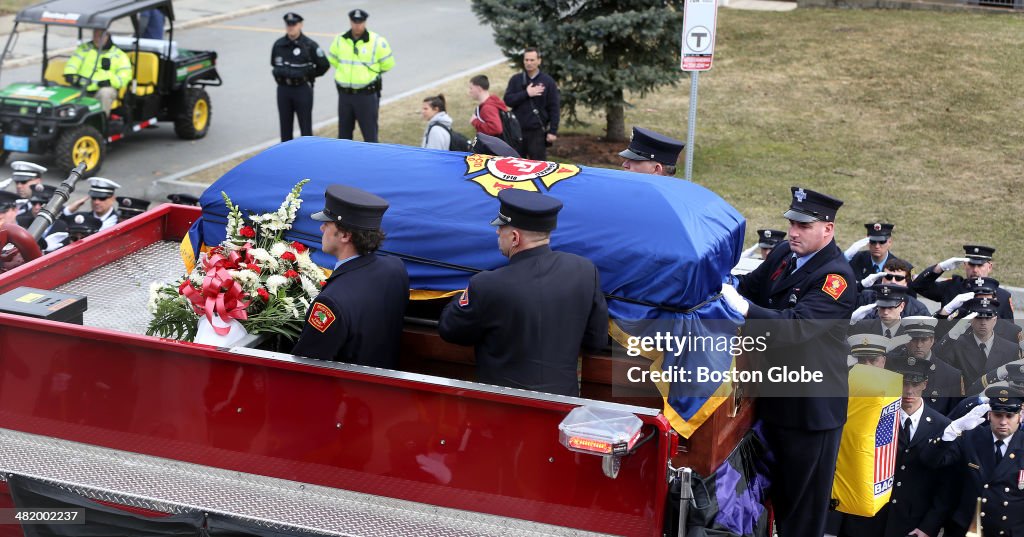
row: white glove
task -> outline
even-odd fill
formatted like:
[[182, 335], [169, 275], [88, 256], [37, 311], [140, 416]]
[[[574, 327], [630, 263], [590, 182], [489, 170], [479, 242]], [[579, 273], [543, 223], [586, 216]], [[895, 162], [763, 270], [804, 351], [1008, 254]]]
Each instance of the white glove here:
[[966, 415], [950, 423], [946, 428], [942, 436], [942, 440], [949, 441], [954, 439], [965, 431], [971, 430], [986, 421], [986, 415], [990, 410], [990, 404], [984, 403], [976, 406]]
[[974, 292], [966, 292], [955, 296], [952, 300], [941, 308], [941, 313], [947, 316], [950, 315], [961, 308], [966, 302], [974, 298]]
[[1006, 380], [1008, 376], [1008, 366], [1014, 366], [1018, 367], [1024, 364], [1024, 359], [1019, 359], [1010, 362], [997, 368], [996, 373], [998, 380]]
[[746, 317], [749, 308], [749, 304], [745, 298], [743, 298], [733, 286], [728, 284], [723, 284], [721, 293], [726, 302], [729, 307], [738, 312], [743, 316]]
[[865, 318], [869, 314], [876, 308], [876, 303], [872, 303], [860, 307], [855, 310], [854, 311], [851, 316], [850, 323], [851, 325]]
[[860, 283], [863, 288], [868, 288], [874, 285], [880, 280], [886, 276], [886, 272], [877, 272], [879, 273], [874, 273], [862, 279]]
[[964, 257], [953, 257], [939, 263], [938, 266], [941, 270], [946, 271], [954, 270], [959, 266], [969, 261], [969, 259]]
[[869, 244], [870, 240], [867, 236], [855, 242], [844, 252], [844, 254], [847, 260], [851, 259], [863, 248]]
[[754, 253], [756, 252], [760, 245], [756, 244], [755, 245], [745, 250], [741, 254], [740, 258], [752, 258]]
[[44, 251], [46, 253], [52, 252], [64, 246], [63, 241], [67, 239], [69, 233], [65, 232], [55, 232], [45, 237], [46, 247]]
[[956, 340], [965, 332], [970, 323], [970, 320], [977, 317], [977, 312], [972, 312], [957, 322], [950, 330], [947, 334], [947, 337], [951, 340]]

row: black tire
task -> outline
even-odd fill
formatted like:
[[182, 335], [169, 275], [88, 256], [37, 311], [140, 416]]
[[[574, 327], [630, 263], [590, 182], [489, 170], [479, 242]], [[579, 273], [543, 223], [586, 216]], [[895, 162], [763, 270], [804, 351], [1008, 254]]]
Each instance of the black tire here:
[[186, 88], [184, 93], [182, 103], [174, 123], [176, 135], [182, 139], [192, 140], [203, 138], [208, 132], [212, 115], [212, 109], [209, 97], [206, 91], [200, 88]]
[[83, 158], [95, 162], [87, 168], [82, 177], [90, 177], [96, 174], [102, 166], [106, 150], [106, 140], [97, 129], [89, 125], [80, 125], [64, 132], [59, 135], [55, 148], [56, 161], [59, 168], [67, 172], [74, 168]]

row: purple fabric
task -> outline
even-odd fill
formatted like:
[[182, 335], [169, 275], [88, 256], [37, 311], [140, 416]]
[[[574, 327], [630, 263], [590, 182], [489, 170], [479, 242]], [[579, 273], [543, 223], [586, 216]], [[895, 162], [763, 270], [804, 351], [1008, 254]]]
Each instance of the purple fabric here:
[[[736, 534], [746, 536], [755, 534], [757, 524], [765, 515], [765, 506], [770, 482], [765, 461], [767, 450], [760, 434], [759, 423], [753, 429], [754, 434], [744, 439], [745, 444], [731, 454], [727, 459], [713, 474], [710, 480], [714, 485], [718, 508], [713, 527], [725, 529]], [[750, 444], [761, 443], [755, 450]]]

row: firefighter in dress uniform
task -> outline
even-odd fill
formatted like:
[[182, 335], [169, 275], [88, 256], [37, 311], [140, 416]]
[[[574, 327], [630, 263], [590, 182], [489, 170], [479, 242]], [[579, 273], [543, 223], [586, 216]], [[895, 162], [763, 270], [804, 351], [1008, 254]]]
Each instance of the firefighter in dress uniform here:
[[90, 200], [91, 210], [90, 214], [95, 217], [101, 222], [100, 231], [112, 227], [118, 223], [118, 212], [114, 196], [117, 188], [121, 188], [118, 183], [102, 177], [94, 177], [89, 179], [90, 188], [88, 198], [83, 197], [69, 204], [64, 208], [63, 215], [66, 220], [73, 216], [78, 209], [84, 204], [86, 200]]
[[765, 355], [766, 366], [812, 371], [820, 375], [821, 382], [792, 383], [760, 386], [763, 397], [758, 400], [758, 414], [764, 421], [764, 434], [769, 447], [775, 455], [775, 463], [770, 469], [773, 484], [772, 499], [778, 522], [778, 534], [782, 537], [824, 535], [840, 441], [847, 416], [848, 373], [846, 332], [856, 299], [856, 284], [849, 264], [834, 240], [835, 215], [843, 201], [808, 189], [793, 187], [790, 209], [782, 215], [790, 222], [788, 242], [779, 243], [756, 269], [738, 277], [737, 286], [723, 284], [722, 295], [730, 307], [748, 319], [750, 335], [763, 333], [767, 344]]
[[38, 165], [27, 161], [15, 161], [10, 164], [13, 171], [11, 179], [15, 182], [15, 191], [22, 203], [18, 204], [17, 210], [18, 216], [22, 215], [30, 209], [30, 204], [24, 202], [30, 199], [34, 191], [34, 187], [42, 184], [42, 174], [46, 172], [47, 168]]
[[440, 317], [439, 332], [444, 340], [457, 344], [475, 346], [478, 382], [577, 397], [580, 392], [577, 371], [581, 347], [598, 351], [607, 345], [608, 312], [597, 269], [588, 259], [570, 253], [551, 251], [550, 234], [555, 228], [562, 203], [550, 196], [518, 189], [507, 189], [499, 192], [500, 214], [490, 223], [497, 227], [499, 250], [510, 260], [507, 266], [473, 275], [463, 293], [446, 306]]
[[676, 165], [680, 153], [685, 147], [685, 143], [651, 130], [634, 126], [629, 146], [618, 155], [624, 159], [622, 166], [625, 170], [645, 174], [671, 176], [676, 173]]
[[279, 117], [281, 142], [290, 141], [293, 137], [294, 122], [293, 117], [297, 116], [301, 136], [313, 136], [312, 115], [315, 79], [326, 73], [330, 65], [322, 48], [313, 40], [302, 33], [303, 17], [293, 12], [289, 12], [283, 16], [286, 26], [286, 35], [278, 39], [273, 45], [271, 58], [272, 72], [277, 85], [277, 102]]
[[404, 263], [396, 257], [375, 254], [386, 236], [381, 229], [382, 218], [389, 205], [384, 199], [356, 188], [342, 185], [332, 185], [327, 188], [324, 209], [312, 215], [313, 219], [321, 222], [323, 252], [335, 257], [339, 260], [323, 288], [307, 312], [305, 325], [292, 353], [306, 357], [393, 369], [397, 367], [405, 311], [409, 294], [409, 279]]
[[951, 537], [963, 536], [980, 504], [980, 520], [984, 536], [997, 536], [1024, 537], [1024, 435], [1020, 434], [1021, 409], [1024, 398], [1024, 385], [1003, 382], [985, 389], [985, 396], [989, 398], [988, 403], [976, 405], [965, 415], [949, 424], [940, 436], [933, 438], [922, 454], [922, 459], [932, 467], [962, 473], [963, 479], [959, 501], [953, 511], [952, 520], [958, 527], [954, 532], [946, 532]]

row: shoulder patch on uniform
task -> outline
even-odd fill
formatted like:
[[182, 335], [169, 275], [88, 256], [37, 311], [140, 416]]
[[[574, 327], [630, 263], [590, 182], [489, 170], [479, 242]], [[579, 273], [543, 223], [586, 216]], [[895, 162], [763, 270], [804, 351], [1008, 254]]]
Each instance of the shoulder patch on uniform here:
[[329, 307], [320, 302], [315, 302], [311, 310], [308, 322], [309, 324], [322, 333], [326, 331], [336, 319], [336, 317]]
[[848, 285], [845, 279], [841, 275], [835, 274], [828, 274], [822, 288], [823, 291], [835, 300], [839, 299], [843, 292], [847, 289]]
[[461, 307], [465, 307], [469, 305], [469, 301], [468, 288], [462, 292], [457, 304]]

